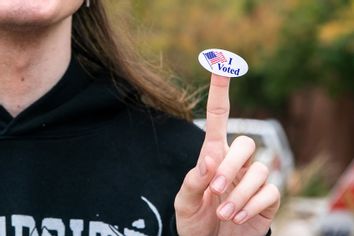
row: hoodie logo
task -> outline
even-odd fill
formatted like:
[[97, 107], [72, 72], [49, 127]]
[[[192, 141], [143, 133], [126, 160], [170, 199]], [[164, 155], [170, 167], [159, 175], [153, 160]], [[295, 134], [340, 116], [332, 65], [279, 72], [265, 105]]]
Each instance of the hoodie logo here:
[[[65, 225], [63, 219], [57, 218], [44, 218], [42, 221], [40, 230], [37, 229], [34, 217], [27, 215], [11, 215], [11, 224], [15, 236], [65, 236], [66, 228], [70, 231], [69, 235], [76, 236], [83, 236], [82, 233], [84, 230], [84, 220], [80, 219], [70, 219], [69, 225]], [[98, 234], [101, 236], [162, 236], [162, 222], [161, 217], [156, 207], [145, 197], [141, 196], [141, 200], [145, 203], [147, 209], [153, 214], [157, 224], [157, 229], [153, 230], [158, 233], [151, 235], [144, 234], [143, 231], [148, 226], [143, 218], [133, 221], [130, 228], [126, 227], [120, 229], [118, 225], [114, 225], [99, 221], [88, 221], [88, 236], [95, 236]], [[0, 236], [6, 236], [6, 217], [0, 217]]]

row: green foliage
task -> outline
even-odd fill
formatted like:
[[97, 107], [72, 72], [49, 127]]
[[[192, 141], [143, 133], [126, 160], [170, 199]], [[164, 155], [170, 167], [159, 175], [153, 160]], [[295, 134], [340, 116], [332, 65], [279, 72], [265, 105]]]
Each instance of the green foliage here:
[[159, 65], [170, 67], [175, 71], [177, 76], [192, 84], [196, 87], [202, 87], [209, 82], [209, 74], [202, 69], [197, 61], [197, 56], [199, 52], [206, 48], [218, 47], [233, 51], [245, 58], [250, 67], [249, 73], [243, 78], [233, 81], [231, 88], [232, 103], [241, 108], [256, 109], [260, 107], [280, 110], [288, 101], [290, 95], [303, 87], [323, 87], [333, 94], [339, 96], [343, 94], [354, 94], [354, 0], [316, 0], [312, 1], [304, 0], [226, 0], [222, 1], [206, 0], [157, 0], [153, 1], [139, 0], [121, 0], [114, 3], [121, 12], [129, 12], [137, 20], [133, 23], [135, 27], [134, 34], [142, 53], [153, 60], [158, 61]]
[[313, 176], [305, 182], [305, 184], [299, 194], [300, 196], [311, 197], [322, 197], [328, 195], [328, 194], [330, 191], [330, 187], [326, 180], [327, 180], [327, 175], [326, 177], [324, 173], [317, 173], [319, 174]]
[[344, 93], [349, 94], [353, 94], [354, 90], [354, 55], [354, 33], [345, 37], [340, 38], [334, 42], [330, 45], [326, 46], [321, 46], [318, 51], [318, 58], [322, 58], [318, 67], [319, 71], [318, 75], [321, 79], [321, 83], [333, 94], [337, 96]]
[[354, 61], [353, 41], [354, 27], [354, 23], [350, 34], [343, 37], [339, 37], [329, 44], [323, 44], [319, 37], [321, 30], [321, 26], [334, 19], [337, 13], [336, 9], [341, 10], [343, 6], [347, 5], [349, 1], [341, 1], [337, 2], [331, 1], [319, 3], [315, 1], [303, 1], [298, 8], [292, 9], [288, 17], [284, 19], [283, 29], [280, 32], [280, 41], [274, 53], [272, 53], [263, 65], [263, 72], [268, 82], [264, 88], [265, 95], [275, 104], [285, 101], [291, 93], [303, 87], [320, 86], [325, 87], [335, 93], [340, 94], [347, 92], [354, 93], [353, 83]]

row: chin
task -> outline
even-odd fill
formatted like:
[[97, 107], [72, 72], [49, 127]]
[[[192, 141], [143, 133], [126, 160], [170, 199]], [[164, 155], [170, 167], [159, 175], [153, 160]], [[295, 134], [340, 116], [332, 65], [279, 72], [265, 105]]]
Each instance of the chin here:
[[0, 0], [0, 27], [3, 26], [7, 28], [17, 29], [38, 27], [43, 26], [48, 26], [56, 23], [60, 21], [73, 14], [82, 4], [82, 0]]

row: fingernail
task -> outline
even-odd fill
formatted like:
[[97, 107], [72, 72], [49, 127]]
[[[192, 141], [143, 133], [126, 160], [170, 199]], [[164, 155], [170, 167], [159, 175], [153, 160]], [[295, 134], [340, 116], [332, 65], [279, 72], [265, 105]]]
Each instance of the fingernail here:
[[247, 216], [247, 212], [243, 210], [241, 211], [235, 216], [234, 221], [237, 223], [242, 224], [244, 220], [245, 220]]
[[211, 186], [213, 190], [219, 193], [223, 193], [226, 185], [226, 178], [223, 176], [218, 176], [213, 182]]
[[224, 220], [229, 220], [232, 216], [235, 210], [235, 207], [233, 203], [230, 202], [225, 205], [219, 210], [219, 214], [221, 215]]
[[199, 167], [199, 169], [201, 177], [205, 176], [207, 173], [207, 169], [206, 164], [204, 159], [202, 160], [200, 160]]

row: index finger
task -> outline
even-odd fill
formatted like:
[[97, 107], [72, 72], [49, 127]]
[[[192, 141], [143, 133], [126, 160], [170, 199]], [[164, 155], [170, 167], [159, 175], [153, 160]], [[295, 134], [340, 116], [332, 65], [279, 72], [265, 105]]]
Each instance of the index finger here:
[[225, 77], [213, 74], [212, 73], [209, 92], [207, 104], [206, 125], [206, 135], [205, 137], [206, 141], [220, 141], [226, 139], [227, 127], [227, 122], [229, 115], [230, 108], [229, 95], [229, 88], [230, 78]]

